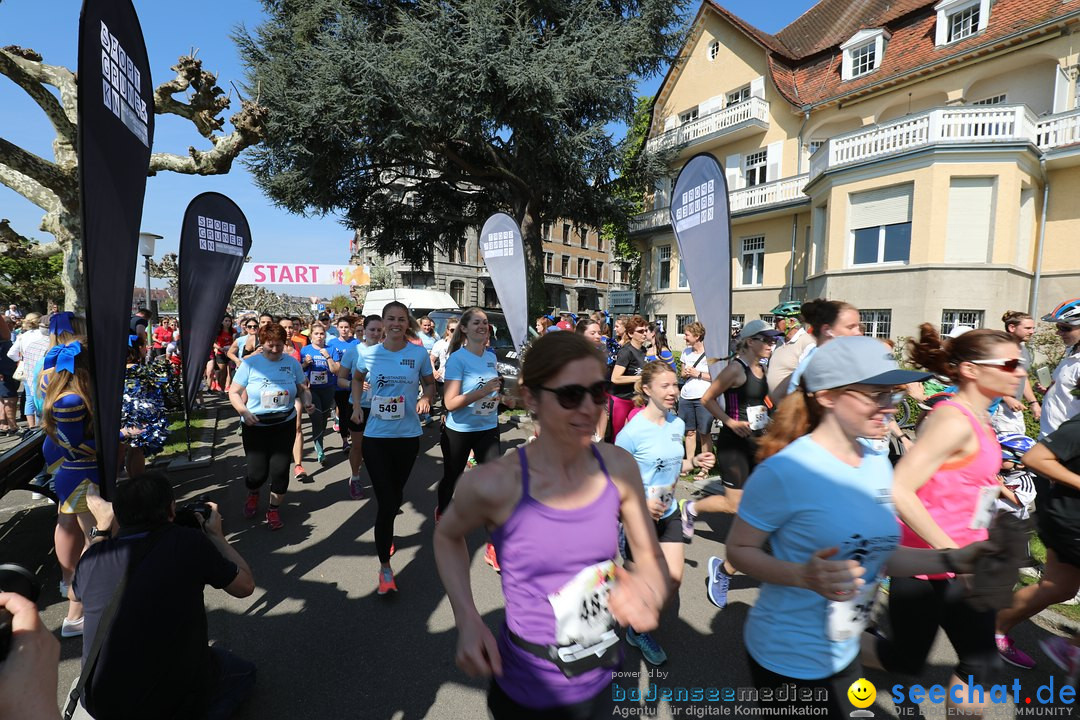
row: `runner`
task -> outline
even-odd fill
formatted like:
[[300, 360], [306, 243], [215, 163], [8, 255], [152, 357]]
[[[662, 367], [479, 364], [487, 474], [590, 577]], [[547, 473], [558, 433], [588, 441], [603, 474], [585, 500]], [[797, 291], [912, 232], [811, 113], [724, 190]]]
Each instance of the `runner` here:
[[[595, 316], [599, 313], [594, 313], [593, 317], [580, 320], [575, 327], [575, 331], [597, 346], [600, 351], [606, 354], [608, 349], [608, 341], [603, 335], [603, 323]], [[604, 440], [608, 419], [607, 407], [605, 406], [601, 412], [593, 438], [594, 442], [600, 442]]]
[[491, 333], [486, 314], [479, 308], [474, 307], [464, 312], [450, 343], [445, 373], [443, 402], [446, 409], [446, 417], [441, 433], [440, 444], [443, 455], [443, 475], [438, 487], [438, 502], [435, 512], [436, 524], [453, 497], [455, 485], [465, 469], [471, 452], [477, 463], [484, 463], [501, 455], [500, 437], [498, 425], [499, 397], [502, 381], [496, 368], [496, 356], [486, 348]]
[[787, 699], [758, 705], [806, 710], [802, 688], [826, 688], [828, 718], [847, 718], [853, 712], [847, 689], [862, 676], [858, 655], [879, 578], [886, 572], [897, 575], [954, 570], [971, 572], [979, 547], [943, 552], [897, 548], [899, 536], [889, 498], [893, 469], [885, 456], [866, 453], [860, 438], [885, 436], [885, 416], [904, 396], [893, 388], [927, 375], [900, 369], [875, 338], [841, 337], [818, 351], [806, 369], [802, 384], [780, 407], [762, 444], [762, 461], [749, 480], [727, 542], [729, 556], [740, 570], [763, 581], [760, 594], [750, 612], [744, 631], [753, 682], [760, 689], [799, 688]]
[[609, 408], [611, 419], [612, 435], [617, 436], [626, 422], [628, 415], [634, 407], [634, 386], [645, 364], [645, 358], [643, 348], [648, 330], [648, 323], [639, 315], [635, 315], [624, 321], [628, 341], [621, 346], [613, 366], [610, 379], [612, 388]]
[[[762, 361], [769, 358], [780, 333], [761, 320], [753, 320], [745, 324], [740, 334], [735, 358], [709, 386], [702, 398], [702, 405], [723, 424], [716, 443], [716, 463], [725, 489], [723, 494], [711, 495], [699, 501], [684, 501], [679, 504], [684, 537], [693, 537], [696, 516], [708, 513], [737, 513], [743, 486], [756, 464], [757, 439], [763, 434], [769, 422], [767, 403], [768, 390]], [[707, 564], [707, 591], [709, 600], [720, 609], [726, 608], [728, 588], [735, 569], [729, 561], [712, 555]], [[726, 412], [717, 400], [723, 394]]]
[[785, 395], [794, 391], [809, 360], [817, 348], [836, 337], [845, 336], [862, 335], [861, 319], [857, 308], [849, 303], [835, 300], [816, 299], [803, 304], [802, 309], [802, 316], [810, 330], [814, 342], [803, 349], [797, 365], [789, 378]]
[[300, 399], [309, 415], [314, 409], [310, 393], [305, 386], [306, 380], [300, 363], [285, 353], [287, 334], [280, 325], [270, 324], [258, 330], [263, 352], [248, 357], [238, 369], [229, 392], [230, 402], [243, 419], [242, 438], [247, 464], [245, 484], [248, 489], [248, 496], [244, 506], [244, 517], [251, 518], [256, 515], [261, 487], [269, 480], [271, 484], [270, 502], [266, 515], [267, 524], [272, 531], [283, 527], [279, 509], [288, 488], [289, 455], [296, 430], [296, 400]]
[[306, 374], [315, 411], [311, 416], [313, 442], [317, 455], [317, 462], [321, 465], [325, 465], [325, 455], [323, 438], [330, 415], [334, 409], [334, 393], [336, 385], [336, 373], [340, 364], [334, 359], [333, 351], [326, 346], [326, 328], [320, 323], [313, 323], [310, 332], [310, 344], [301, 349], [301, 364]]
[[[921, 426], [918, 440], [896, 465], [893, 498], [900, 519], [903, 547], [949, 549], [984, 540], [1000, 489], [1001, 448], [990, 425], [988, 409], [993, 398], [1014, 396], [1025, 373], [1018, 343], [1012, 335], [998, 330], [972, 330], [952, 339], [942, 339], [931, 324], [920, 325], [918, 340], [910, 341], [909, 352], [914, 363], [957, 384], [955, 396], [936, 404]], [[967, 698], [967, 680], [989, 686], [998, 651], [1009, 655], [1011, 641], [1003, 635], [995, 646], [993, 610], [976, 610], [960, 595], [949, 591], [955, 575], [951, 572], [914, 576], [891, 571], [889, 612], [892, 640], [880, 639], [876, 649], [885, 669], [918, 676], [940, 627], [944, 628], [959, 658], [949, 686], [961, 685], [960, 697]], [[985, 703], [956, 703], [950, 693], [948, 705], [954, 711], [978, 714]]]
[[225, 315], [213, 342], [211, 362], [213, 369], [213, 378], [219, 391], [226, 392], [228, 387], [231, 374], [229, 363], [228, 351], [235, 341], [235, 333], [233, 327], [233, 320], [229, 315]]
[[[669, 592], [660, 549], [647, 512], [641, 477], [632, 458], [621, 449], [591, 442], [599, 410], [606, 400], [603, 357], [592, 344], [575, 333], [559, 332], [537, 338], [523, 361], [520, 378], [522, 398], [542, 428], [537, 440], [466, 474], [435, 532], [436, 563], [455, 615], [458, 632], [457, 665], [471, 676], [494, 676], [488, 693], [488, 709], [495, 720], [529, 718], [610, 718], [612, 671], [619, 666], [619, 641], [614, 625], [631, 625], [644, 632], [654, 629]], [[482, 527], [489, 527], [503, 563], [502, 586], [506, 604], [505, 623], [497, 641], [478, 612], [472, 595], [466, 537]], [[619, 515], [637, 563], [632, 572], [615, 567]]]
[[[361, 404], [364, 382], [370, 375], [372, 392], [370, 415], [364, 428], [362, 443], [378, 507], [375, 525], [375, 542], [381, 565], [377, 591], [379, 595], [398, 590], [389, 561], [392, 553], [395, 517], [403, 502], [403, 491], [419, 451], [419, 438], [422, 433], [419, 416], [429, 411], [434, 389], [434, 383], [429, 356], [422, 345], [413, 345], [406, 340], [406, 332], [411, 320], [408, 309], [403, 303], [393, 301], [384, 306], [382, 313], [385, 339], [381, 344], [360, 349], [352, 375], [353, 424], [358, 425], [364, 422], [365, 414]], [[418, 386], [423, 388], [422, 398], [415, 400]]]
[[686, 345], [681, 354], [681, 374], [683, 381], [678, 407], [679, 418], [683, 420], [686, 428], [685, 447], [685, 457], [690, 458], [696, 454], [699, 439], [702, 452], [713, 453], [712, 432], [713, 416], [703, 405], [701, 399], [707, 390], [711, 380], [709, 365], [703, 345], [706, 331], [701, 323], [696, 321], [684, 326], [684, 338]]
[[338, 372], [339, 384], [346, 383], [350, 389], [345, 391], [345, 397], [349, 404], [348, 410], [344, 416], [345, 430], [350, 434], [349, 459], [351, 473], [348, 485], [350, 498], [354, 500], [365, 499], [360, 471], [363, 461], [363, 452], [362, 445], [364, 429], [371, 403], [370, 386], [367, 382], [363, 383], [360, 403], [365, 415], [358, 424], [352, 421], [352, 411], [351, 376], [361, 348], [376, 346], [384, 340], [382, 316], [372, 314], [364, 318], [362, 326], [363, 342], [349, 345], [340, 362]]
[[1080, 414], [1080, 297], [1063, 303], [1041, 319], [1055, 324], [1057, 332], [1065, 347], [1065, 354], [1052, 373], [1052, 381], [1043, 398], [1042, 415], [1040, 422], [1040, 440], [1047, 436], [1066, 420]]
[[[298, 332], [297, 324], [292, 317], [282, 317], [278, 324], [286, 330], [285, 354], [301, 363], [301, 356], [300, 352], [306, 341]], [[293, 473], [294, 479], [302, 481], [308, 476], [302, 464], [304, 440], [302, 425], [302, 409], [298, 404], [295, 422], [296, 426], [296, 433], [293, 441], [292, 454], [294, 466]]]
[[258, 331], [260, 327], [254, 318], [248, 317], [243, 320], [242, 324], [245, 334], [238, 337], [235, 342], [230, 345], [226, 354], [229, 361], [232, 362], [235, 368], [239, 368], [243, 362], [244, 357], [250, 355], [256, 351], [258, 347]]
[[[339, 376], [334, 395], [337, 421], [334, 426], [335, 432], [339, 432], [342, 442], [342, 449], [348, 452], [350, 445], [350, 433], [348, 422], [351, 415], [351, 403], [349, 399], [349, 389], [350, 383], [347, 377], [343, 378]], [[354, 337], [354, 325], [359, 319], [347, 315], [337, 319], [336, 326], [337, 337], [327, 339], [327, 347], [331, 349], [333, 359], [340, 364], [349, 349], [354, 347], [360, 343], [359, 338]]]
[[[676, 606], [683, 573], [684, 551], [681, 525], [673, 495], [680, 475], [696, 468], [711, 469], [715, 462], [714, 454], [706, 452], [684, 459], [683, 435], [686, 425], [674, 412], [679, 390], [675, 374], [665, 361], [654, 361], [645, 366], [637, 384], [637, 404], [645, 406], [624, 426], [614, 443], [631, 453], [636, 461], [644, 483], [646, 502], [665, 561]], [[667, 654], [648, 632], [637, 633], [632, 626], [627, 628], [626, 639], [631, 645], [640, 649], [647, 662], [659, 666], [667, 660]], [[626, 546], [623, 553], [626, 569], [631, 570], [634, 566], [632, 552]], [[677, 615], [677, 606], [671, 610]]]
[[790, 376], [797, 366], [802, 355], [806, 348], [815, 344], [814, 338], [808, 331], [801, 319], [801, 304], [794, 301], [787, 301], [772, 309], [773, 316], [785, 318], [783, 344], [779, 344], [776, 351], [770, 360], [767, 376], [770, 393], [774, 406], [778, 406], [787, 392]]

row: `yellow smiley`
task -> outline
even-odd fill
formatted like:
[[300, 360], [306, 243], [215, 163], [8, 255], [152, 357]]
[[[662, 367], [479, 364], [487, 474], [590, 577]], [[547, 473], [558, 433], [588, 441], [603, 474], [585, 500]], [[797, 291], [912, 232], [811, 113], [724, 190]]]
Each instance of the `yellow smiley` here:
[[849, 687], [848, 692], [848, 698], [852, 705], [858, 708], [863, 709], [869, 707], [874, 701], [876, 697], [876, 689], [874, 685], [864, 678], [860, 678]]

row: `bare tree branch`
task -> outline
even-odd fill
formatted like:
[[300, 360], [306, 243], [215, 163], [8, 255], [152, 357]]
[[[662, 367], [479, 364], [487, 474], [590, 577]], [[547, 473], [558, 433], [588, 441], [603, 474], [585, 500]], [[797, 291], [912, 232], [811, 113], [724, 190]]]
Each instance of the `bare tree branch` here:
[[8, 167], [0, 160], [0, 183], [8, 187], [29, 200], [39, 207], [47, 211], [52, 211], [61, 207], [61, 202], [58, 196], [52, 191], [31, 178]]
[[[177, 74], [174, 79], [161, 84], [154, 90], [155, 114], [174, 114], [190, 120], [196, 127], [199, 133], [216, 144], [220, 140], [213, 134], [222, 128], [224, 120], [217, 116], [230, 106], [230, 100], [217, 84], [217, 76], [202, 69], [202, 61], [197, 59], [194, 54], [182, 56], [172, 68]], [[185, 91], [194, 90], [187, 103], [181, 102], [171, 96]]]
[[0, 253], [11, 256], [24, 257], [48, 257], [62, 253], [62, 248], [58, 243], [40, 244], [20, 234], [11, 228], [9, 219], [0, 219]]
[[44, 111], [61, 139], [72, 147], [76, 145], [76, 124], [56, 97], [42, 85], [41, 74], [30, 71], [35, 66], [41, 66], [41, 62], [34, 62], [13, 54], [8, 48], [0, 49], [0, 73], [7, 76], [27, 93]]
[[78, 184], [74, 173], [25, 150], [0, 137], [0, 165], [6, 166], [52, 191], [58, 196], [65, 196], [78, 193]]
[[243, 100], [241, 112], [234, 114], [230, 120], [234, 127], [234, 131], [228, 135], [212, 137], [214, 148], [209, 151], [201, 151], [191, 146], [187, 157], [165, 153], [155, 153], [151, 156], [150, 167], [150, 175], [163, 170], [185, 174], [208, 175], [225, 174], [230, 170], [234, 160], [244, 149], [261, 141], [264, 126], [268, 113], [267, 109], [253, 102]]

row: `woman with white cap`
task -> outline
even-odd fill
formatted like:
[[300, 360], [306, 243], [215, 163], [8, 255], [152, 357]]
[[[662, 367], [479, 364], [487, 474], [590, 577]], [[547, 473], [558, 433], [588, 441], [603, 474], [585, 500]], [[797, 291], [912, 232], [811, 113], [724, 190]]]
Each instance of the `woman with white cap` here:
[[[860, 644], [879, 579], [884, 575], [908, 575], [922, 572], [971, 571], [979, 547], [940, 551], [899, 548], [900, 535], [891, 504], [892, 468], [886, 457], [868, 452], [860, 438], [884, 436], [887, 413], [904, 398], [895, 388], [926, 377], [928, 373], [900, 370], [883, 344], [870, 337], [840, 337], [820, 347], [805, 369], [800, 386], [779, 407], [767, 435], [761, 440], [761, 461], [747, 483], [727, 544], [730, 559], [740, 570], [762, 581], [761, 591], [744, 628], [753, 682], [758, 689], [788, 687], [827, 689], [827, 717], [847, 717], [853, 709], [848, 700], [848, 688], [863, 675], [859, 662]], [[799, 691], [787, 703], [777, 700], [776, 705], [806, 706]]]

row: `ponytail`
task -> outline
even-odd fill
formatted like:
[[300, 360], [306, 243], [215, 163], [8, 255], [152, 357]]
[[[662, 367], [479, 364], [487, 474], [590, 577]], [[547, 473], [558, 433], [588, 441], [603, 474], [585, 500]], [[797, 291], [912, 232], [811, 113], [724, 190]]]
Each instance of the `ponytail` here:
[[767, 431], [758, 441], [758, 448], [756, 459], [759, 463], [779, 452], [796, 439], [812, 432], [820, 423], [824, 414], [824, 410], [812, 395], [806, 393], [801, 386], [796, 391], [787, 395], [782, 401], [773, 416]]

